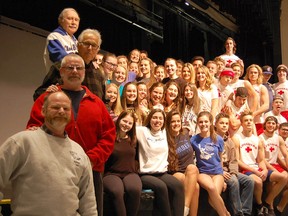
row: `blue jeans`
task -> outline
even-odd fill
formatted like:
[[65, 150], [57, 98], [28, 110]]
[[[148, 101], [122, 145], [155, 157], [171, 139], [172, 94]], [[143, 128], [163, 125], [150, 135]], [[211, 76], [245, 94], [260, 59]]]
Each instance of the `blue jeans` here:
[[226, 180], [228, 191], [229, 197], [231, 201], [231, 207], [233, 211], [234, 215], [240, 215], [244, 214], [251, 215], [252, 213], [253, 193], [254, 187], [254, 183], [253, 179], [248, 176], [241, 173], [238, 173], [236, 177], [236, 175], [232, 175], [232, 176], [227, 182]]

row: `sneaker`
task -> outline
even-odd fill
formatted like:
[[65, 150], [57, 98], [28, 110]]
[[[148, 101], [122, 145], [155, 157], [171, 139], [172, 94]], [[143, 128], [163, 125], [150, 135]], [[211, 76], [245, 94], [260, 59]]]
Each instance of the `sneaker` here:
[[274, 212], [274, 210], [269, 208], [268, 211], [269, 212], [265, 215], [268, 216], [276, 216]]
[[264, 214], [264, 207], [261, 207], [259, 210], [257, 207], [256, 212], [256, 216], [267, 216], [265, 215]]

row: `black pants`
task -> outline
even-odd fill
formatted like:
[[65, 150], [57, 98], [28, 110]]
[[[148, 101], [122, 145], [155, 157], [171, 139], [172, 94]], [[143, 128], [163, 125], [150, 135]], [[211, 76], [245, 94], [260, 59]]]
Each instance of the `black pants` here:
[[139, 211], [141, 193], [142, 189], [142, 185], [141, 180], [138, 174], [134, 173], [132, 173], [127, 175], [123, 178], [121, 178], [115, 175], [107, 175], [103, 177], [104, 191], [107, 193], [112, 197], [115, 210], [117, 216], [134, 216], [138, 215], [138, 209]]
[[97, 206], [98, 216], [103, 216], [103, 186], [102, 173], [96, 172], [98, 171], [93, 171], [93, 177], [95, 192]]
[[[155, 203], [156, 207], [160, 212], [162, 216], [182, 216], [184, 213], [184, 189], [182, 183], [172, 175], [165, 173], [164, 174], [150, 175], [141, 175], [141, 179], [144, 189], [153, 189], [155, 196]], [[172, 195], [169, 200], [169, 194]], [[169, 203], [171, 199], [171, 204]]]

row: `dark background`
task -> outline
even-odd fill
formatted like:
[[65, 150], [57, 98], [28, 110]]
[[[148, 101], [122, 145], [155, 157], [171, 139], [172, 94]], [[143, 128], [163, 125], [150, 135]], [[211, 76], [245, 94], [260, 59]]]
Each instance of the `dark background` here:
[[[186, 62], [191, 60], [193, 56], [198, 55], [204, 56], [206, 61], [210, 60], [224, 52], [223, 43], [229, 35], [236, 40], [237, 46], [236, 54], [243, 59], [246, 67], [253, 63], [259, 64], [261, 66], [268, 64], [274, 68], [281, 63], [280, 24], [280, 8], [281, 0], [216, 0], [208, 1], [194, 0], [192, 1], [204, 9], [210, 7], [212, 2], [219, 6], [219, 12], [229, 14], [235, 18], [235, 23], [240, 29], [236, 32], [231, 32], [221, 25], [219, 30], [214, 31], [212, 27], [216, 24], [214, 20], [200, 11], [185, 7], [183, 0], [175, 0], [171, 1], [161, 0], [134, 1], [108, 0], [51, 0], [47, 1], [41, 0], [3, 0], [0, 9], [1, 15], [30, 24], [50, 32], [58, 26], [57, 19], [59, 14], [64, 7], [72, 7], [76, 9], [80, 15], [81, 20], [79, 29], [75, 35], [77, 37], [81, 31], [87, 28], [94, 28], [99, 30], [102, 35], [103, 43], [101, 48], [119, 55], [121, 54], [128, 55], [129, 51], [135, 48], [147, 50], [151, 58], [158, 64], [162, 64], [167, 57], [173, 57], [177, 59], [181, 59]], [[201, 22], [199, 25], [183, 18], [183, 13], [172, 11], [176, 6]], [[140, 25], [164, 37], [161, 38], [157, 37], [142, 29], [135, 26], [127, 21], [127, 20]], [[140, 17], [146, 15], [146, 24]], [[132, 2], [141, 3], [141, 7], [137, 8], [138, 6]], [[149, 25], [149, 22], [155, 22], [157, 26]]]

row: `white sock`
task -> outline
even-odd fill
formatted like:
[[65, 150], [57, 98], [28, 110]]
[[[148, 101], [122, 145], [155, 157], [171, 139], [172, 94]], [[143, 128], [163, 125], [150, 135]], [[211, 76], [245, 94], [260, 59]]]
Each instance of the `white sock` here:
[[189, 214], [190, 208], [189, 208], [185, 206], [184, 209], [184, 216], [188, 216]]

